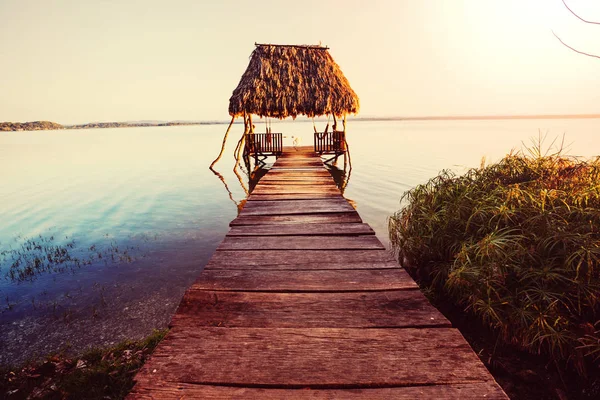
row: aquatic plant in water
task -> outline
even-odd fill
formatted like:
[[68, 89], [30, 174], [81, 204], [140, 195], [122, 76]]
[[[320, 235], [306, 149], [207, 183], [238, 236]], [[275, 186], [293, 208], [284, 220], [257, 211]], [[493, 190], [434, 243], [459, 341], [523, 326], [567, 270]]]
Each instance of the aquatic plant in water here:
[[138, 248], [131, 246], [120, 246], [113, 240], [104, 247], [95, 244], [85, 249], [78, 249], [75, 240], [66, 236], [64, 241], [55, 240], [55, 235], [38, 235], [37, 237], [25, 238], [19, 237], [15, 238], [16, 248], [9, 248], [0, 250], [0, 272], [4, 278], [14, 282], [34, 281], [41, 273], [48, 273], [73, 272], [83, 266], [90, 265], [95, 261], [107, 263], [126, 262], [131, 263], [135, 258], [130, 251]]
[[531, 352], [546, 354], [556, 361], [570, 363], [582, 375], [591, 364], [598, 367], [600, 360], [600, 158], [586, 161], [563, 155], [561, 149], [551, 154], [543, 153], [539, 144], [523, 152], [511, 153], [495, 164], [469, 170], [466, 174], [459, 176], [449, 171], [443, 171], [428, 182], [405, 193], [401, 199], [406, 206], [389, 218], [389, 234], [393, 248], [401, 263], [419, 280], [421, 285], [443, 293], [498, 331], [501, 338]]

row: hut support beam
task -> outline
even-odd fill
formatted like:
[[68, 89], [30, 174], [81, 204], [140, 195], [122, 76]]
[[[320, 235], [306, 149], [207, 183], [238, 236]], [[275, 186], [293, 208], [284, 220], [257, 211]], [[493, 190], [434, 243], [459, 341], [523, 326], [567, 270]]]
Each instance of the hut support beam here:
[[223, 153], [226, 145], [226, 141], [230, 130], [233, 124], [236, 117], [234, 117], [236, 116], [232, 117], [231, 121], [225, 133], [220, 152], [218, 156], [211, 164], [209, 168], [209, 169], [213, 170], [213, 166], [219, 161], [222, 156]]
[[[254, 132], [254, 126], [252, 120], [252, 114], [248, 114], [247, 117], [248, 123], [248, 132], [249, 134], [253, 134]], [[258, 154], [255, 148], [254, 153], [255, 166], [258, 165], [259, 160], [258, 158]]]
[[235, 158], [234, 170], [237, 168], [238, 164], [241, 166], [240, 159], [240, 154], [244, 148], [245, 144], [245, 134], [243, 134], [239, 140], [234, 151], [234, 160]]
[[343, 130], [343, 135], [345, 147], [344, 158], [344, 169], [346, 169], [348, 162], [350, 166], [350, 170], [352, 168], [351, 164], [350, 151], [348, 143], [346, 137], [346, 113], [345, 115], [344, 113], [342, 122]]

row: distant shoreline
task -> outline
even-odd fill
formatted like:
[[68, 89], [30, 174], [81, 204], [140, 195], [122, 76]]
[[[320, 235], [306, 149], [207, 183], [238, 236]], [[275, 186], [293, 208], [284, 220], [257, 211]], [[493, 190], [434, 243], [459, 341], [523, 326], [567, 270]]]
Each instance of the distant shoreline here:
[[161, 122], [107, 122], [91, 123], [72, 125], [63, 125], [48, 121], [34, 121], [32, 122], [17, 123], [9, 122], [0, 122], [0, 131], [27, 131], [50, 130], [83, 129], [127, 128], [134, 127], [149, 127], [172, 126], [209, 125], [225, 124], [228, 122], [212, 121], [193, 121], [189, 122], [183, 121]]
[[407, 117], [362, 117], [352, 118], [349, 120], [358, 121], [436, 121], [471, 120], [496, 120], [519, 119], [529, 119], [533, 120], [544, 119], [600, 119], [600, 114], [552, 114], [548, 115], [514, 115], [480, 116], [429, 116]]
[[[200, 125], [221, 125], [228, 124], [228, 121], [173, 121], [139, 122], [98, 122], [82, 124], [64, 125], [48, 121], [34, 121], [21, 123], [15, 122], [0, 122], [0, 132], [5, 131], [25, 131], [48, 130], [83, 129], [123, 128], [138, 127], [184, 126]], [[349, 121], [358, 122], [395, 121], [467, 121], [471, 120], [475, 121], [480, 120], [528, 120], [551, 119], [600, 119], [600, 114], [552, 114], [550, 115], [495, 115], [487, 116], [428, 116], [406, 117], [401, 116], [385, 117], [349, 117]], [[306, 121], [301, 120], [298, 122], [306, 122], [310, 121], [307, 117]], [[235, 121], [236, 124], [241, 124], [241, 121]]]

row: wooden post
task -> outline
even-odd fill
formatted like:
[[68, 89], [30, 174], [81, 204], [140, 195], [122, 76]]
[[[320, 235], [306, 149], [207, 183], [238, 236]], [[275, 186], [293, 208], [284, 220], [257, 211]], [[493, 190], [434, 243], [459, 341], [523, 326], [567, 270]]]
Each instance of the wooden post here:
[[[254, 136], [252, 141], [254, 149], [254, 153], [255, 167], [258, 163], [258, 151], [257, 147], [258, 147], [255, 139]], [[249, 134], [254, 134], [254, 128], [251, 114], [248, 114], [248, 124]]]
[[348, 162], [350, 165], [350, 169], [351, 167], [351, 162], [349, 146], [346, 137], [346, 115], [344, 112], [342, 124], [343, 122], [343, 135], [345, 148], [344, 157], [344, 169], [346, 169]]
[[209, 168], [209, 169], [213, 170], [213, 166], [217, 163], [222, 156], [223, 153], [226, 145], [226, 142], [229, 132], [236, 117], [234, 116], [233, 116], [224, 136], [221, 149], [219, 154], [217, 158], [212, 162]]
[[[245, 141], [245, 134], [243, 134], [239, 140], [234, 151], [234, 158], [236, 162], [236, 164], [234, 164], [234, 169], [235, 169], [240, 159], [240, 152], [242, 151]], [[245, 153], [245, 148], [244, 150], [244, 155]]]

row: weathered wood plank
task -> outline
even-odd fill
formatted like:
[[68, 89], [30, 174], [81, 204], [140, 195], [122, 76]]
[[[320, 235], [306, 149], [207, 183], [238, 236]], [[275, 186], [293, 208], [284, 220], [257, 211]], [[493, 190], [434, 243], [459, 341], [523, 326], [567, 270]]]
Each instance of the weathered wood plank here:
[[270, 179], [281, 179], [285, 178], [304, 179], [310, 179], [315, 178], [328, 179], [333, 177], [327, 170], [321, 170], [303, 171], [297, 170], [291, 171], [289, 170], [285, 171], [276, 170], [271, 170], [265, 175], [261, 179], [265, 178]]
[[418, 286], [403, 269], [337, 270], [318, 270], [304, 271], [288, 270], [284, 271], [278, 270], [226, 270], [208, 269], [203, 271], [201, 275], [191, 287], [192, 290], [231, 291], [278, 292], [326, 292], [373, 291], [414, 289]]
[[331, 182], [327, 181], [303, 180], [298, 180], [288, 181], [284, 179], [274, 179], [270, 180], [261, 180], [259, 185], [275, 185], [280, 186], [290, 184], [296, 186], [304, 186], [309, 185], [313, 186], [318, 185], [334, 185], [334, 181], [332, 179]]
[[145, 400], [154, 399], [177, 400], [192, 398], [223, 400], [235, 399], [254, 400], [329, 400], [336, 399], [403, 400], [426, 399], [462, 400], [478, 399], [497, 400], [509, 399], [494, 381], [459, 384], [381, 388], [341, 389], [315, 389], [307, 390], [307, 388], [287, 389], [254, 388], [204, 385], [158, 381], [154, 381], [143, 387], [136, 386], [128, 398], [134, 400]]
[[291, 169], [282, 170], [277, 168], [271, 168], [265, 177], [281, 176], [306, 177], [314, 177], [312, 176], [321, 177], [332, 177], [328, 170], [324, 168], [320, 168], [311, 170]]
[[[204, 269], [239, 270], [295, 270], [299, 271], [312, 270], [342, 270], [365, 269], [391, 269], [400, 267], [395, 261], [363, 262], [333, 263], [325, 261], [318, 263], [307, 263], [302, 261], [298, 261], [294, 264], [262, 264], [257, 266], [249, 264], [244, 260], [239, 263], [235, 262], [225, 263], [210, 260]], [[232, 252], [237, 254], [237, 251]]]
[[276, 205], [281, 208], [284, 207], [294, 208], [311, 207], [318, 206], [325, 207], [335, 205], [335, 206], [342, 205], [344, 206], [349, 205], [348, 201], [342, 197], [337, 198], [325, 199], [299, 200], [288, 200], [275, 203], [271, 202], [265, 202], [255, 201], [251, 203], [247, 203], [244, 208], [270, 208]]
[[286, 215], [303, 214], [330, 213], [351, 212], [355, 209], [344, 199], [328, 199], [326, 200], [286, 200], [275, 202], [265, 202], [261, 203], [260, 201], [247, 202], [239, 215]]
[[304, 148], [288, 149], [276, 160], [279, 161], [289, 159], [319, 159], [319, 156], [315, 153], [313, 149], [307, 146]]
[[171, 327], [197, 327], [201, 326], [275, 328], [335, 328], [432, 327], [451, 327], [450, 322], [437, 310], [433, 307], [419, 290], [410, 290], [375, 292], [333, 293], [268, 293], [246, 292], [219, 292], [188, 290], [171, 322]]
[[309, 177], [287, 176], [268, 176], [268, 173], [266, 176], [260, 179], [259, 184], [262, 185], [274, 183], [278, 184], [285, 183], [283, 184], [304, 185], [308, 184], [317, 185], [331, 185], [335, 184], [335, 183], [332, 177], [327, 177], [317, 176]]
[[331, 224], [293, 224], [283, 225], [274, 229], [270, 226], [266, 225], [248, 226], [242, 226], [232, 227], [226, 236], [294, 236], [309, 235], [313, 236], [358, 235], [374, 235], [375, 233], [371, 227], [367, 224], [362, 223], [349, 224], [333, 223]]
[[373, 235], [364, 235], [360, 236], [227, 236], [218, 247], [216, 251], [225, 250], [241, 250], [260, 249], [264, 251], [269, 250], [341, 250], [364, 249], [385, 249], [382, 243]]
[[219, 251], [214, 253], [206, 268], [225, 269], [223, 268], [248, 269], [349, 269], [397, 268], [398, 264], [387, 250], [364, 250], [272, 250], [268, 251], [254, 250], [230, 251]]
[[283, 159], [283, 158], [274, 163], [273, 167], [281, 167], [279, 168], [288, 167], [286, 168], [299, 166], [300, 167], [306, 167], [321, 168], [326, 169], [322, 162], [313, 158], [291, 158]]
[[323, 166], [323, 163], [322, 163], [320, 158], [313, 156], [308, 155], [310, 156], [299, 156], [291, 157], [287, 156], [283, 157], [279, 157], [273, 165], [277, 165], [285, 163], [304, 163], [302, 162], [320, 164], [318, 165]]
[[467, 383], [491, 381], [490, 375], [458, 331], [450, 328], [420, 329], [387, 329], [321, 328], [305, 329], [283, 328], [197, 328], [192, 329], [172, 329], [137, 376], [139, 383], [155, 381], [159, 375], [163, 381], [169, 381], [205, 384], [274, 387], [305, 387], [320, 388], [349, 386], [354, 388], [369, 386], [380, 387]]
[[254, 225], [285, 224], [329, 223], [359, 223], [363, 221], [355, 210], [354, 212], [333, 213], [311, 214], [283, 215], [250, 215], [244, 214], [240, 215], [231, 222], [229, 226]]
[[282, 172], [280, 173], [287, 172], [298, 172], [302, 173], [305, 172], [318, 171], [316, 172], [326, 171], [329, 173], [327, 169], [326, 168], [322, 166], [318, 167], [306, 166], [280, 166], [274, 165], [270, 168], [270, 172]]
[[290, 200], [301, 200], [324, 199], [329, 198], [342, 199], [343, 197], [338, 193], [278, 193], [274, 194], [252, 194], [248, 197], [247, 201], [267, 201]]
[[329, 185], [325, 186], [321, 185], [297, 185], [285, 184], [281, 185], [257, 185], [251, 194], [278, 194], [301, 193], [332, 193], [338, 195], [340, 194], [339, 189], [333, 185]]

